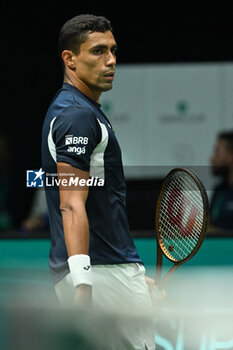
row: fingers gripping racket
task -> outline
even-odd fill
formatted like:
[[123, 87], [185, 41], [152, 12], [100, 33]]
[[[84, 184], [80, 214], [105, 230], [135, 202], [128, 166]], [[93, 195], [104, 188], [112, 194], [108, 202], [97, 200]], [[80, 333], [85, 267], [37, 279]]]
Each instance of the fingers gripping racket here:
[[[208, 209], [208, 198], [204, 187], [194, 172], [190, 170], [182, 168], [176, 168], [169, 173], [164, 180], [157, 203], [156, 212], [157, 257], [156, 276], [156, 284], [161, 288], [163, 288], [171, 274], [180, 266], [194, 256], [199, 249], [204, 239], [207, 225]], [[170, 269], [160, 283], [163, 253], [175, 265]]]

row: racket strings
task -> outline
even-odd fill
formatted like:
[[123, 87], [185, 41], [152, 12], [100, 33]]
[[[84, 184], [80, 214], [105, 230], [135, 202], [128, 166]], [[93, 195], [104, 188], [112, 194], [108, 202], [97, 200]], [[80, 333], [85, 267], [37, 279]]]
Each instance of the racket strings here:
[[[181, 196], [178, 200], [171, 195], [171, 194], [166, 193], [167, 200], [171, 199], [171, 198], [175, 200], [176, 199], [176, 203], [174, 200], [173, 209], [174, 207], [174, 211], [178, 211], [183, 203]], [[187, 229], [191, 229], [191, 222], [189, 221], [191, 213], [191, 209], [188, 213], [188, 210], [182, 213], [182, 220], [187, 223], [186, 228]], [[191, 232], [190, 231], [190, 235], [194, 237], [194, 238], [197, 237], [198, 239], [198, 236], [195, 231]], [[181, 222], [181, 218], [179, 223], [179, 220], [177, 223], [179, 224]], [[187, 198], [188, 197], [186, 193], [185, 198]], [[165, 213], [163, 209], [162, 207], [163, 214], [164, 213]], [[172, 213], [169, 214], [173, 215]], [[197, 211], [196, 209], [195, 211]]]
[[[196, 242], [192, 244], [189, 243], [191, 242], [185, 242], [185, 241], [184, 237], [180, 238], [180, 233], [176, 231], [174, 231], [174, 228], [171, 228], [166, 225], [162, 226], [162, 230], [167, 233], [172, 231], [174, 237], [170, 237], [172, 236], [168, 234], [164, 235], [160, 235], [162, 236], [165, 243], [166, 248], [167, 248], [171, 251], [173, 251], [172, 256], [177, 260], [181, 260], [183, 259], [190, 254], [191, 251], [195, 248]], [[177, 249], [174, 249], [174, 245], [175, 247]]]
[[[173, 208], [174, 212], [178, 211], [180, 207], [181, 204], [182, 206], [181, 196], [174, 198], [173, 197], [171, 194], [169, 198], [171, 201], [171, 197], [175, 205], [175, 207], [173, 204]], [[183, 242], [181, 241], [177, 241], [180, 243], [175, 245], [178, 246], [182, 253], [184, 253], [184, 251], [188, 253], [189, 251], [189, 249], [193, 249], [194, 246], [195, 248], [195, 243], [191, 245], [190, 246], [190, 242], [192, 243], [192, 241], [189, 241], [188, 242], [187, 246], [185, 246], [185, 249], [182, 249], [181, 245]], [[175, 224], [179, 224], [179, 230], [177, 231], [178, 230], [174, 231], [173, 229], [173, 235], [175, 232], [176, 238], [178, 233], [178, 235], [179, 235], [182, 228], [181, 223], [181, 219], [177, 220], [175, 213], [173, 218], [175, 217], [177, 221], [176, 220]], [[177, 189], [178, 185], [182, 183], [183, 186], [183, 182], [179, 181], [176, 184], [175, 190], [176, 189], [177, 192]], [[186, 213], [182, 213], [182, 220], [184, 220], [185, 214]], [[170, 232], [166, 230], [167, 234], [168, 233]], [[169, 216], [171, 216], [171, 213], [169, 213]], [[173, 185], [174, 186], [174, 183], [173, 181]], [[170, 225], [171, 227], [173, 226], [171, 225]], [[176, 198], [176, 203], [175, 201]], [[187, 217], [186, 220], [187, 222]], [[175, 188], [173, 187], [173, 189]], [[187, 198], [186, 196], [185, 198]], [[170, 238], [169, 236], [168, 238]], [[174, 222], [173, 223], [174, 225]], [[187, 227], [186, 228], [187, 230]], [[193, 234], [192, 235], [193, 237]], [[179, 256], [180, 258], [180, 255]]]
[[[178, 232], [177, 230], [175, 231], [173, 229], [173, 234], [176, 233], [176, 237], [178, 233], [179, 236], [181, 230], [182, 234], [187, 234], [188, 231], [189, 233], [189, 237], [190, 239], [190, 235], [194, 240], [199, 238], [198, 237], [198, 236], [194, 230], [192, 232], [191, 230], [192, 228], [190, 222], [190, 213], [187, 214], [187, 212], [182, 212], [182, 217], [179, 216], [177, 220], [177, 218], [175, 215], [172, 217], [174, 220], [174, 216], [176, 218], [175, 222], [173, 219], [173, 224], [178, 225]], [[175, 208], [173, 205], [173, 208], [174, 212], [175, 212], [180, 209], [181, 205], [182, 205], [182, 201], [180, 199], [175, 202]], [[190, 240], [186, 242], [187, 244], [186, 248], [188, 248], [188, 252], [187, 253], [189, 252], [189, 249], [193, 249], [195, 246], [196, 242], [194, 242], [191, 240]], [[179, 241], [179, 248], [183, 242], [181, 241]], [[182, 225], [184, 225], [186, 232], [185, 231]], [[169, 214], [170, 218], [171, 216], [171, 211]], [[187, 198], [187, 193], [186, 196], [185, 198]], [[187, 251], [187, 249], [184, 250]]]
[[[195, 244], [192, 246], [183, 243], [179, 237], [178, 233], [176, 236], [176, 240], [174, 237], [172, 238], [169, 236], [161, 235], [164, 241], [166, 249], [168, 250], [170, 256], [172, 256], [176, 261], [181, 260], [183, 259], [190, 254], [190, 251], [194, 250]], [[168, 226], [163, 226], [162, 228], [163, 232], [169, 232], [167, 231], [172, 229], [167, 227]], [[170, 250], [172, 249], [173, 251]]]
[[[186, 228], [186, 233], [187, 231], [189, 232], [189, 236], [198, 239], [199, 237], [199, 233], [195, 231], [197, 230], [192, 230], [193, 226], [192, 219], [196, 218], [196, 226], [197, 228], [199, 223], [199, 228], [201, 231], [202, 227], [202, 219], [203, 215], [202, 215], [201, 220], [197, 220], [198, 218], [197, 214], [204, 214], [199, 210], [200, 206], [197, 209], [195, 205], [195, 210], [190, 209], [190, 210], [183, 211], [182, 216], [182, 220], [184, 224], [183, 226]], [[166, 193], [167, 200], [173, 199], [174, 200], [173, 207], [175, 213], [174, 217], [183, 204], [187, 203], [183, 203], [183, 199], [181, 195], [178, 199], [173, 197], [170, 193]], [[185, 193], [186, 202], [188, 197], [190, 198], [190, 193], [193, 198], [193, 196], [191, 192]], [[181, 223], [181, 217], [176, 223], [182, 228]], [[192, 198], [192, 202], [190, 203], [193, 203], [195, 199]], [[168, 214], [173, 215], [173, 212]], [[163, 210], [163, 214], [165, 213]], [[171, 222], [170, 225], [172, 226]]]
[[[192, 214], [191, 211], [189, 213], [188, 210], [182, 213], [182, 219], [186, 224], [186, 230], [190, 231], [189, 235], [195, 239], [196, 237], [198, 240], [199, 236], [194, 229], [192, 232], [191, 230], [191, 224], [189, 219]], [[175, 210], [173, 211], [178, 211], [178, 210], [182, 204], [182, 197], [181, 197], [175, 202], [176, 197], [171, 199], [174, 199], [174, 204], [173, 206]], [[174, 196], [172, 196], [168, 197], [168, 193], [166, 193], [167, 200], [170, 199]], [[199, 222], [200, 229], [202, 228], [202, 225], [200, 225], [201, 222]], [[162, 208], [163, 214], [166, 214], [164, 210]], [[171, 227], [172, 225], [168, 220], [168, 225], [169, 223]], [[180, 224], [181, 222], [181, 220], [176, 223]], [[185, 198], [187, 198], [189, 196], [186, 194]], [[171, 212], [170, 215], [173, 215]], [[198, 226], [197, 222], [196, 223]]]
[[[174, 228], [174, 226], [170, 223], [167, 221], [163, 220], [162, 222], [163, 228], [166, 230], [162, 231], [166, 233], [165, 234], [169, 235], [169, 234], [172, 230], [173, 235], [177, 236], [176, 237], [176, 238], [180, 238], [180, 232], [179, 228]], [[189, 245], [191, 249], [195, 247], [195, 243], [194, 243], [191, 241], [187, 242], [187, 244], [188, 245]], [[196, 233], [191, 233], [190, 235], [194, 240], [198, 239], [198, 235], [197, 237]], [[167, 212], [162, 209], [162, 210], [161, 214], [166, 215], [167, 215]]]
[[172, 258], [177, 261], [185, 259], [193, 251], [197, 244], [202, 231], [203, 219], [204, 214], [202, 197], [199, 189], [197, 185], [189, 174], [181, 172], [176, 174], [167, 186], [160, 204], [159, 225], [161, 230], [160, 234], [168, 254]]

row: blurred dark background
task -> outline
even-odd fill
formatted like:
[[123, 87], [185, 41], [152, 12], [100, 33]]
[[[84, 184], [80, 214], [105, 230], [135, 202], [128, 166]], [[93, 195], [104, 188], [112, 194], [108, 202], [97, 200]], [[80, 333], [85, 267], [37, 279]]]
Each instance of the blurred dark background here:
[[137, 3], [95, 1], [83, 2], [32, 2], [28, 5], [21, 3], [14, 4], [10, 2], [2, 1], [1, 6], [1, 96], [2, 100], [0, 132], [8, 137], [9, 143], [6, 150], [9, 154], [9, 177], [11, 184], [9, 188], [10, 193], [8, 206], [13, 214], [13, 220], [16, 227], [28, 214], [35, 190], [26, 189], [26, 169], [40, 169], [40, 161], [41, 129], [46, 110], [52, 98], [62, 83], [62, 71], [59, 59], [57, 55], [57, 42], [59, 30], [63, 23], [73, 16], [84, 13], [89, 13], [105, 16], [111, 20], [114, 30], [114, 34], [119, 46], [118, 57], [118, 63], [214, 62], [225, 61], [233, 61], [233, 5], [229, 3], [204, 4], [190, 3], [181, 5], [171, 4], [165, 1]]

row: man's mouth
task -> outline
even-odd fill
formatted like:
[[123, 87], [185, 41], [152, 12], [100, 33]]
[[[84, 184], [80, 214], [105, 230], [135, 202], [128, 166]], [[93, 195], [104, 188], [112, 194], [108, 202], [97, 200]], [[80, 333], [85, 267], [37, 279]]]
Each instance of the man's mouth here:
[[104, 77], [109, 79], [113, 79], [114, 77], [115, 72], [114, 71], [110, 71], [112, 72], [109, 72], [105, 74], [104, 73]]

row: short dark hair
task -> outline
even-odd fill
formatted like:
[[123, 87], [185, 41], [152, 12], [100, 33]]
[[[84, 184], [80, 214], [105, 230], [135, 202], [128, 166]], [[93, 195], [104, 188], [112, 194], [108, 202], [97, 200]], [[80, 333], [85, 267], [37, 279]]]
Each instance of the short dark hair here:
[[111, 24], [109, 20], [102, 16], [97, 16], [89, 14], [83, 14], [74, 17], [67, 21], [62, 27], [59, 34], [59, 54], [60, 58], [63, 50], [70, 50], [76, 54], [78, 54], [80, 49], [80, 45], [86, 41], [88, 33], [99, 32], [103, 33], [109, 30], [112, 32], [112, 28]]
[[231, 131], [223, 131], [218, 134], [218, 139], [223, 139], [227, 142], [227, 146], [230, 151], [233, 152], [233, 130], [229, 130]]

